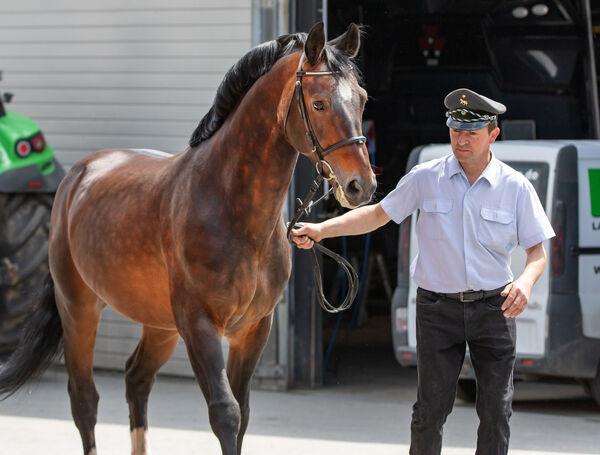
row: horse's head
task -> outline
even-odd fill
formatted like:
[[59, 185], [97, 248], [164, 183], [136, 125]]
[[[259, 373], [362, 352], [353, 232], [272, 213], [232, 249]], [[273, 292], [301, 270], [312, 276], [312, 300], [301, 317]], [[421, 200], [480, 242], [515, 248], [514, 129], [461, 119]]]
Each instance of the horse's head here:
[[299, 62], [295, 88], [287, 113], [285, 129], [288, 140], [294, 148], [310, 159], [335, 188], [336, 199], [345, 207], [352, 208], [369, 202], [376, 187], [376, 181], [370, 165], [368, 152], [362, 132], [362, 115], [367, 97], [366, 91], [359, 85], [357, 72], [351, 61], [357, 54], [360, 46], [360, 31], [358, 26], [351, 24], [345, 33], [326, 44], [323, 23], [314, 26], [309, 33]]

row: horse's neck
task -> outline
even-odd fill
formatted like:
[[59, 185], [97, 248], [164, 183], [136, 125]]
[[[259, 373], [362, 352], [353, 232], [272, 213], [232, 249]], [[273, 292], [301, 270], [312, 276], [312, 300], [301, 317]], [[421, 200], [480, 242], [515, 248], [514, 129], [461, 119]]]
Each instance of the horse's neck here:
[[232, 210], [239, 211], [244, 218], [248, 231], [260, 237], [274, 230], [275, 224], [280, 220], [281, 212], [292, 177], [298, 154], [285, 139], [283, 132], [281, 110], [283, 105], [281, 95], [286, 84], [283, 78], [271, 77], [267, 74], [254, 85], [240, 102], [239, 106], [200, 153], [208, 153], [203, 159], [213, 174], [212, 181], [217, 183], [226, 196]]

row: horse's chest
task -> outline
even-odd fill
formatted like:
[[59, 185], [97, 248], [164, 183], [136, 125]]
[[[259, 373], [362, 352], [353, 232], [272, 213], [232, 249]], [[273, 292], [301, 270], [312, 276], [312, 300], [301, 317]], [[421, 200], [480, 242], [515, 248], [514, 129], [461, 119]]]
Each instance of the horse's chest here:
[[285, 237], [283, 225], [274, 232], [269, 234], [269, 238], [256, 232], [247, 232], [243, 229], [226, 229], [221, 222], [219, 229], [204, 220], [196, 236], [185, 235], [173, 238], [180, 246], [173, 265], [177, 270], [177, 275], [188, 281], [181, 286], [198, 295], [198, 299], [205, 302], [214, 318], [222, 328], [226, 330], [239, 321], [260, 319], [270, 314], [284, 290], [291, 271], [291, 248]]
[[[291, 255], [287, 252], [283, 250], [269, 251], [267, 255], [260, 256], [248, 261], [242, 260], [237, 273], [240, 277], [245, 276], [246, 280], [253, 290], [252, 294], [246, 296], [246, 300], [253, 300], [270, 297], [275, 298], [282, 292], [289, 278], [291, 267]], [[235, 278], [232, 283], [235, 283]]]
[[291, 270], [291, 254], [289, 246], [277, 244], [266, 254], [258, 257], [251, 261], [242, 260], [239, 269], [234, 273], [230, 282], [232, 300], [238, 303], [234, 305], [232, 314], [228, 319], [228, 326], [233, 327], [246, 320], [260, 320], [271, 313], [282, 294], [288, 281]]

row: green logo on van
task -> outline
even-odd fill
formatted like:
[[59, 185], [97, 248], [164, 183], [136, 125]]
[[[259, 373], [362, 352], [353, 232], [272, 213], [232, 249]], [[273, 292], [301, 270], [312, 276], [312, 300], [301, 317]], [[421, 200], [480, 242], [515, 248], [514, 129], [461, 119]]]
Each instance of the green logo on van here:
[[591, 213], [593, 217], [600, 217], [600, 169], [588, 169], [590, 189]]

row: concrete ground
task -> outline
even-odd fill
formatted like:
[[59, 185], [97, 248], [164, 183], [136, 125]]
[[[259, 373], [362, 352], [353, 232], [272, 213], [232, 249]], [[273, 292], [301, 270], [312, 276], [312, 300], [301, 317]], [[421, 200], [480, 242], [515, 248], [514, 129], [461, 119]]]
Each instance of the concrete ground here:
[[[328, 386], [318, 390], [296, 390], [288, 392], [253, 391], [251, 395], [251, 419], [244, 445], [244, 455], [284, 454], [289, 455], [323, 454], [334, 455], [387, 455], [408, 453], [411, 408], [415, 394], [416, 375], [414, 369], [403, 369], [393, 362], [383, 372], [347, 362], [339, 365], [329, 375]], [[516, 455], [583, 455], [600, 454], [600, 411], [578, 386], [519, 383], [516, 388], [510, 453]], [[61, 367], [54, 367], [38, 381], [0, 404], [0, 454], [38, 455], [81, 454], [79, 436], [71, 419], [66, 387], [67, 377]], [[150, 431], [148, 436], [153, 455], [220, 454], [218, 442], [211, 432], [207, 416], [207, 408], [199, 389], [194, 380], [167, 377], [159, 377], [152, 393], [149, 408]], [[124, 381], [122, 373], [97, 371], [96, 382], [100, 395], [97, 435], [98, 454], [129, 454], [128, 410], [124, 398]], [[465, 455], [474, 453], [477, 420], [473, 406], [458, 402], [445, 427], [443, 455]]]

